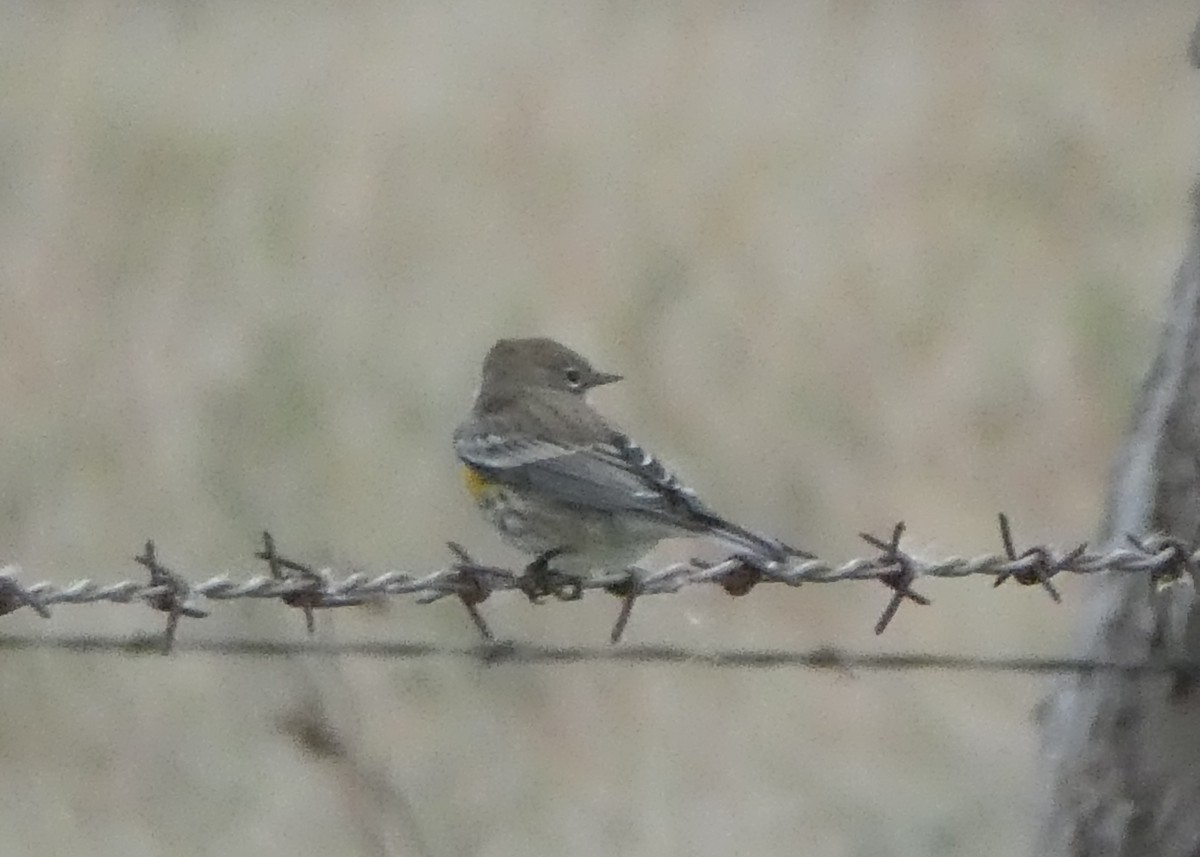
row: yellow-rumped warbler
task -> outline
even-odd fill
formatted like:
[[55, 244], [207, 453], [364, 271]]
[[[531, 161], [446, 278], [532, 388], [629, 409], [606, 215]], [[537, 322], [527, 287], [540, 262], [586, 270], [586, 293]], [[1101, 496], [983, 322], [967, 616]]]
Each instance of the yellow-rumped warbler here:
[[483, 364], [481, 382], [470, 415], [454, 432], [454, 448], [463, 463], [466, 486], [480, 508], [510, 544], [536, 557], [552, 556], [555, 568], [572, 575], [624, 569], [666, 537], [701, 536], [716, 539], [747, 557], [777, 562], [805, 554], [716, 516], [658, 460], [608, 423], [586, 400], [589, 389], [621, 380], [621, 376], [597, 371], [579, 354], [548, 338], [500, 340], [491, 348]]

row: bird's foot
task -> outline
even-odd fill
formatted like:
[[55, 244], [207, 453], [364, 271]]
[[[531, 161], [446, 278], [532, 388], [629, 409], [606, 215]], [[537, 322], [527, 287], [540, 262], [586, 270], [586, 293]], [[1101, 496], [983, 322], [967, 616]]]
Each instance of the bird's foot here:
[[552, 549], [542, 553], [528, 564], [518, 579], [518, 586], [531, 603], [540, 603], [543, 598], [552, 596], [561, 601], [574, 601], [583, 597], [583, 577], [568, 574], [549, 567], [552, 560], [563, 553], [563, 549]]

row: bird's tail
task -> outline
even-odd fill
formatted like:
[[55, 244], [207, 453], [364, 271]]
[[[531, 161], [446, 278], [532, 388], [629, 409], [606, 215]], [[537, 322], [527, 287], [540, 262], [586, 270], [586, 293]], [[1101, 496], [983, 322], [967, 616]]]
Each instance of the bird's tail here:
[[814, 555], [793, 547], [776, 539], [757, 534], [729, 521], [712, 514], [703, 514], [698, 516], [704, 533], [734, 549], [748, 552], [753, 555], [773, 562], [786, 563], [795, 558], [814, 559]]

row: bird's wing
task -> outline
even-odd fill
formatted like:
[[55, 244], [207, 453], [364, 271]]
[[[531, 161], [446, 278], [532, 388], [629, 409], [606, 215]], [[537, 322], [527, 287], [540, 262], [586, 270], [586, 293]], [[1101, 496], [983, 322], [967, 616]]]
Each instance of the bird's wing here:
[[782, 562], [790, 555], [807, 556], [802, 551], [759, 535], [712, 513], [692, 490], [681, 484], [662, 462], [621, 433], [615, 431], [598, 419], [590, 426], [579, 426], [568, 442], [547, 441], [542, 432], [521, 434], [512, 430], [503, 413], [469, 419], [455, 432], [454, 443], [459, 459], [503, 483], [528, 490], [558, 502], [600, 511], [640, 513], [682, 530], [706, 533], [731, 545]]
[[[456, 453], [466, 463], [508, 484], [529, 489], [556, 501], [603, 511], [637, 511], [675, 519], [706, 511], [695, 493], [683, 486], [659, 461], [621, 434], [610, 430], [591, 440], [581, 438], [569, 444], [509, 433], [478, 418], [461, 427], [454, 440]], [[682, 520], [674, 520], [677, 524], [686, 526]]]

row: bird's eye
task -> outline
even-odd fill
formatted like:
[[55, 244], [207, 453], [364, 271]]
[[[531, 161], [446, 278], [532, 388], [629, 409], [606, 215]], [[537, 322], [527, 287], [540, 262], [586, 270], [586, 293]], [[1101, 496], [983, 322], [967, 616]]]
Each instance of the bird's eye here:
[[578, 369], [573, 367], [567, 369], [565, 372], [565, 377], [569, 385], [572, 387], [578, 388], [581, 384], [582, 380], [582, 372]]

